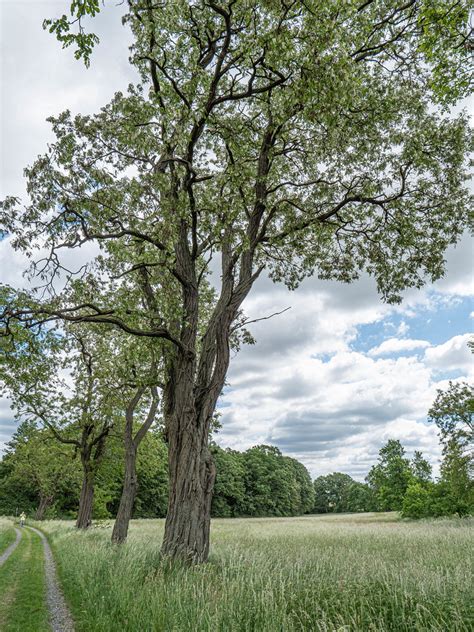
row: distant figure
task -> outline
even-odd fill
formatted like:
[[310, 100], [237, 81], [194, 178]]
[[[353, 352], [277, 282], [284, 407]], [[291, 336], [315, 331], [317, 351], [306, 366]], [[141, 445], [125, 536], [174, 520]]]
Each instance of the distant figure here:
[[26, 515], [23, 511], [20, 515], [20, 527], [23, 527], [25, 523], [26, 519]]

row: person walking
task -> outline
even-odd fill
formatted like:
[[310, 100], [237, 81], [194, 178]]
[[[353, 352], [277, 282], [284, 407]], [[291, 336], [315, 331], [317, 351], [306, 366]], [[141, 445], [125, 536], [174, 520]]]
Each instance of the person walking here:
[[20, 515], [20, 527], [23, 527], [25, 524], [26, 519], [26, 515], [25, 512], [22, 512]]

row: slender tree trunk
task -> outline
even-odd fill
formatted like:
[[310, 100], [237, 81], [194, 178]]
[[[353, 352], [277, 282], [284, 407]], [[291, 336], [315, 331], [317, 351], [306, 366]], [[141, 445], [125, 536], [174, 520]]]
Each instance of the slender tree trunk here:
[[212, 493], [215, 477], [215, 468], [208, 446], [208, 431], [204, 428], [198, 431], [193, 420], [188, 418], [184, 424], [178, 424], [182, 427], [170, 431], [168, 436], [169, 450], [169, 498], [162, 551], [163, 555], [194, 563], [206, 562], [208, 556], [210, 539], [210, 516]]
[[112, 534], [112, 542], [119, 544], [124, 542], [127, 538], [129, 523], [131, 519], [135, 500], [138, 487], [138, 483], [136, 471], [136, 449], [132, 441], [132, 445], [128, 446], [125, 453], [125, 468], [123, 488], [120, 502]]
[[53, 496], [41, 495], [40, 498], [39, 504], [35, 513], [35, 520], [43, 520], [47, 509], [50, 507], [53, 501]]
[[124, 481], [120, 503], [113, 530], [112, 537], [112, 542], [119, 544], [124, 542], [127, 538], [129, 523], [131, 519], [138, 486], [138, 482], [136, 470], [136, 462], [138, 449], [140, 444], [154, 421], [158, 405], [158, 396], [156, 387], [151, 387], [151, 402], [147, 417], [133, 437], [133, 420], [134, 412], [142, 397], [145, 391], [145, 387], [138, 387], [134, 395], [128, 404], [126, 411], [124, 431], [125, 463]]
[[95, 480], [96, 473], [104, 454], [106, 441], [110, 428], [106, 428], [98, 437], [91, 441], [90, 438], [90, 430], [86, 427], [83, 432], [83, 436], [81, 452], [81, 459], [83, 470], [83, 478], [81, 492], [79, 502], [79, 508], [76, 523], [76, 528], [86, 529], [91, 525], [92, 521]]
[[84, 467], [84, 473], [80, 497], [78, 514], [76, 522], [76, 528], [82, 529], [86, 529], [91, 525], [94, 494], [94, 484], [95, 480], [94, 471], [89, 462]]

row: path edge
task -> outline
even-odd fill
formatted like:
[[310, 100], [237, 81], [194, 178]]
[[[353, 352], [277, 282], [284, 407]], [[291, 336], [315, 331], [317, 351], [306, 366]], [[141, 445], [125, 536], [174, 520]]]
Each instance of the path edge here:
[[52, 632], [74, 632], [75, 628], [74, 621], [69, 603], [66, 599], [62, 586], [59, 580], [58, 566], [55, 560], [52, 548], [46, 533], [39, 528], [28, 525], [27, 527], [39, 535], [42, 541], [44, 550], [46, 585], [47, 593], [46, 597], [49, 614], [49, 619]]

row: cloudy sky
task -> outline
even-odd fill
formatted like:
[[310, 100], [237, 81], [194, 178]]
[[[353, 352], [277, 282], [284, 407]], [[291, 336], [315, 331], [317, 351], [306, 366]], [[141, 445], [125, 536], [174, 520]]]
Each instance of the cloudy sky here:
[[[245, 307], [248, 315], [254, 318], [292, 307], [282, 315], [251, 326], [258, 344], [243, 349], [233, 360], [227, 386], [220, 405], [224, 427], [217, 439], [223, 445], [242, 450], [259, 443], [270, 443], [303, 461], [314, 476], [340, 470], [362, 481], [383, 443], [390, 438], [401, 439], [409, 454], [420, 448], [436, 467], [440, 454], [436, 430], [426, 422], [426, 413], [438, 389], [446, 387], [449, 379], [472, 379], [473, 364], [466, 345], [473, 320], [472, 242], [467, 238], [447, 253], [447, 275], [443, 280], [420, 291], [408, 291], [401, 307], [385, 306], [378, 297], [372, 279], [364, 278], [350, 286], [310, 278], [293, 294], [264, 278], [259, 281]], [[40, 0], [0, 0], [1, 40], [1, 128], [0, 195], [24, 196], [23, 168], [45, 149], [52, 137], [46, 117], [68, 108], [73, 112], [92, 113], [135, 79], [133, 69], [127, 64], [129, 36], [120, 23], [121, 7], [107, 2], [107, 10], [97, 18], [94, 28], [102, 37], [89, 70], [74, 59], [71, 51], [62, 51], [57, 42], [40, 28], [43, 19], [64, 13], [67, 1], [47, 2]], [[0, 274], [2, 283], [20, 284], [25, 261], [11, 250], [8, 238], [0, 242]], [[7, 400], [0, 400], [0, 450], [16, 427]], [[474, 102], [465, 105], [474, 112]]]

